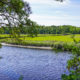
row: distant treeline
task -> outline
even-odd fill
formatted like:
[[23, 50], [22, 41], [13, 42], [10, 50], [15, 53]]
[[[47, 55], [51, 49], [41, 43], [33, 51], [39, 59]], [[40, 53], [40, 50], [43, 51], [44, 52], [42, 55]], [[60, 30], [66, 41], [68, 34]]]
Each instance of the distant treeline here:
[[52, 25], [54, 26], [49, 26], [45, 27], [47, 26], [43, 27], [45, 26], [40, 26], [39, 29], [38, 29], [40, 34], [80, 34], [80, 27], [73, 26], [69, 25], [57, 26], [56, 26]]
[[[23, 27], [16, 27], [18, 28], [13, 27], [12, 30], [15, 29], [20, 30], [19, 33], [24, 34], [29, 34], [27, 33], [36, 34], [80, 34], [80, 27], [73, 26], [69, 25], [57, 26], [52, 25], [54, 26], [40, 26], [38, 25], [36, 26], [32, 27], [34, 26], [30, 27], [25, 27], [27, 26]], [[10, 33], [10, 29], [7, 27], [1, 27], [0, 30], [0, 34], [9, 34]]]

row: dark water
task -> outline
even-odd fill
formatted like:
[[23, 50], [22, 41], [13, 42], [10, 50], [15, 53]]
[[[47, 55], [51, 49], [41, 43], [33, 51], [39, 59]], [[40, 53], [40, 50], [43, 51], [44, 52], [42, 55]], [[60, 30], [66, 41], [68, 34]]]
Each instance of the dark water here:
[[71, 55], [65, 52], [66, 53], [61, 53], [55, 54], [55, 52], [48, 50], [43, 50], [29, 49], [21, 48], [11, 47], [3, 46], [0, 50], [0, 56], [4, 57], [0, 60], [0, 80], [19, 80], [17, 79], [21, 76], [19, 75], [23, 75], [24, 79], [22, 80], [61, 80], [61, 74], [66, 73], [66, 74], [69, 72], [65, 72], [66, 70], [66, 65], [67, 61], [70, 57]]

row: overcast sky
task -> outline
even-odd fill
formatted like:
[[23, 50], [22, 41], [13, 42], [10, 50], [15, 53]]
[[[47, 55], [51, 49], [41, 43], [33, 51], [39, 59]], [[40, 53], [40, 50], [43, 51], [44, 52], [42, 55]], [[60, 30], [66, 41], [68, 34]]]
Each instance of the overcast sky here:
[[80, 0], [65, 0], [63, 3], [57, 2], [53, 0], [24, 0], [29, 2], [32, 9], [32, 14], [30, 15], [30, 19], [36, 22], [41, 25], [71, 25], [80, 26]]

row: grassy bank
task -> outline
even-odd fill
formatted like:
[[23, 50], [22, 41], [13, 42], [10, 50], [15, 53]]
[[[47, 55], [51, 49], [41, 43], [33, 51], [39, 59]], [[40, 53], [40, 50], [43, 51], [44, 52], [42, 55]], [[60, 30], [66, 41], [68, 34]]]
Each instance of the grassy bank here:
[[6, 35], [0, 35], [0, 41], [2, 42], [11, 43], [9, 44], [23, 45], [27, 46], [27, 45], [31, 46], [29, 45], [34, 46], [46, 46], [51, 47], [56, 50], [57, 49], [63, 50], [66, 51], [70, 51], [73, 49], [71, 48], [80, 47], [80, 42], [79, 44], [80, 40], [80, 35], [78, 34], [75, 35], [75, 40], [79, 43], [75, 44], [72, 38], [72, 35], [61, 35], [47, 34], [41, 34], [43, 35], [39, 34], [38, 37], [35, 37], [31, 38], [33, 37], [29, 37], [26, 35], [21, 35], [21, 37], [20, 37], [18, 42], [16, 39], [8, 37], [10, 36], [8, 35], [4, 34]]

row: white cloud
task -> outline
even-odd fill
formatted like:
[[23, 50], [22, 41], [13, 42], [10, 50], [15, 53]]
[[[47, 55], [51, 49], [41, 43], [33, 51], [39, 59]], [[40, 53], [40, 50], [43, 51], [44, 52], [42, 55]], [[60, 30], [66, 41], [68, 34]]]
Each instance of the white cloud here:
[[73, 3], [72, 0], [65, 0], [65, 1], [61, 3], [62, 2], [57, 2], [53, 0], [26, 0], [24, 1], [28, 1], [30, 4], [32, 8], [32, 12], [35, 13], [30, 15], [30, 19], [37, 22], [38, 24], [47, 25], [65, 25], [63, 24], [70, 25], [75, 25], [80, 26], [80, 21], [79, 23], [80, 19], [80, 15], [76, 15], [80, 13], [80, 11], [76, 10], [79, 8], [80, 8], [80, 5], [79, 4], [75, 4], [73, 0]]
[[[80, 21], [79, 23], [80, 19], [80, 16], [73, 16], [67, 15], [59, 16], [45, 15], [36, 15], [34, 14], [30, 16], [30, 19], [37, 22], [38, 24], [45, 25], [73, 25], [80, 26]], [[77, 23], [76, 21], [77, 19]]]

